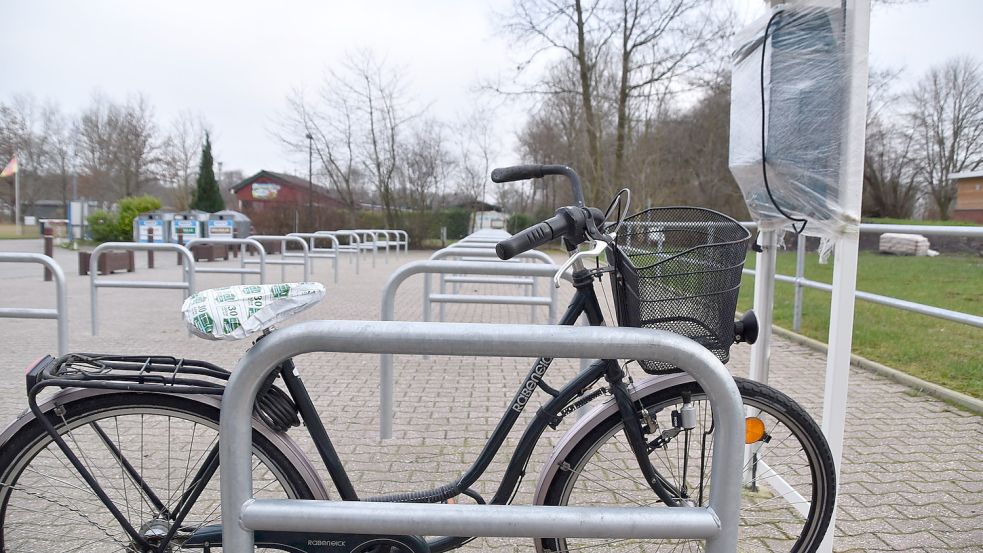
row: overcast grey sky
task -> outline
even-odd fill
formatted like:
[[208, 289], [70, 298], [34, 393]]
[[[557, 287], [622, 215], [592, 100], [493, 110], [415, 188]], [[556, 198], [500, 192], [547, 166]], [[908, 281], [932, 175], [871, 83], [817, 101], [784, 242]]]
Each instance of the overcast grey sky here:
[[[215, 130], [216, 157], [228, 169], [240, 168], [248, 174], [262, 168], [278, 170], [306, 168], [306, 160], [289, 157], [269, 133], [291, 87], [316, 87], [327, 69], [355, 48], [369, 48], [404, 69], [415, 96], [446, 121], [468, 111], [477, 100], [472, 90], [477, 80], [510, 74], [523, 49], [498, 35], [493, 13], [508, 10], [511, 0], [457, 1], [451, 0], [381, 1], [318, 1], [176, 0], [148, 2], [116, 0], [5, 0], [0, 3], [5, 23], [0, 42], [0, 102], [19, 92], [58, 102], [67, 111], [76, 111], [87, 104], [94, 90], [119, 99], [140, 91], [150, 98], [162, 126], [184, 108], [203, 114]], [[902, 79], [911, 83], [930, 66], [957, 55], [976, 54], [983, 16], [983, 0], [929, 0], [916, 4], [877, 7], [872, 18], [871, 51], [873, 64], [905, 69]], [[515, 161], [507, 150], [522, 115], [521, 109], [503, 112], [501, 162]], [[763, 10], [762, 0], [732, 0], [742, 21]]]

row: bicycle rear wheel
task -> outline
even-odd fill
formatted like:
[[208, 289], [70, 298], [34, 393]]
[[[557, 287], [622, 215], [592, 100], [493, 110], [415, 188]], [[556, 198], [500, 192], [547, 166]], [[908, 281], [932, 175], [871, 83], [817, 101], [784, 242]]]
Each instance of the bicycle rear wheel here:
[[[174, 395], [121, 393], [100, 395], [69, 402], [46, 413], [49, 421], [98, 482], [129, 523], [159, 551], [182, 551], [181, 543], [199, 527], [220, 523], [220, 498], [217, 473], [211, 477], [170, 540], [164, 540], [174, 525], [181, 500], [218, 442], [218, 410], [211, 405]], [[0, 453], [0, 551], [125, 552], [145, 551], [124, 530], [36, 419], [12, 436]], [[256, 497], [313, 499], [312, 491], [287, 458], [259, 432], [254, 432], [253, 474]]]
[[[767, 438], [747, 447], [738, 547], [740, 551], [778, 551], [811, 552], [817, 549], [824, 536], [832, 513], [835, 491], [835, 472], [831, 454], [819, 427], [803, 409], [786, 395], [763, 384], [737, 378], [736, 383], [746, 406], [747, 416], [762, 419]], [[621, 417], [615, 413], [583, 438], [559, 464], [560, 468], [548, 484], [544, 503], [548, 505], [633, 506], [660, 506], [661, 502], [644, 480], [624, 435]], [[647, 438], [661, 443], [650, 446], [653, 465], [680, 493], [687, 505], [706, 505], [709, 501], [711, 452], [713, 438], [712, 415], [705, 395], [696, 383], [688, 383], [655, 392], [638, 401], [659, 425]], [[585, 551], [677, 551], [702, 550], [702, 542], [674, 540], [599, 540], [560, 538], [537, 540], [537, 550], [550, 552]], [[690, 394], [698, 413], [696, 429], [661, 440], [656, 438], [672, 428], [671, 413], [682, 405], [682, 394]]]

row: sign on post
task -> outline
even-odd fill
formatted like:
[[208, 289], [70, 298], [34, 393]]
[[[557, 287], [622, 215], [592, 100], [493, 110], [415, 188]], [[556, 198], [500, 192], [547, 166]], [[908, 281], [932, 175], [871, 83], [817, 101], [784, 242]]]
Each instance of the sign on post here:
[[157, 219], [136, 219], [137, 229], [137, 242], [142, 243], [160, 243], [164, 242], [165, 233], [164, 230], [164, 221]]
[[191, 240], [201, 238], [200, 226], [199, 221], [191, 219], [174, 219], [172, 222], [172, 241], [180, 243], [186, 243]]
[[234, 221], [230, 219], [225, 219], [223, 220], [211, 220], [207, 221], [207, 237], [212, 238], [234, 238]]

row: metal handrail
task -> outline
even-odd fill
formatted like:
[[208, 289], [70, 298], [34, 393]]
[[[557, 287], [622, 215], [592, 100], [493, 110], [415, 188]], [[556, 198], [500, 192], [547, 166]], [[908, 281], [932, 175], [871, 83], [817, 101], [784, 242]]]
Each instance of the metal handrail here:
[[[254, 550], [253, 529], [274, 527], [295, 532], [336, 532], [355, 531], [373, 534], [496, 536], [539, 536], [557, 529], [584, 537], [684, 538], [705, 539], [707, 553], [735, 552], [737, 548], [742, 457], [744, 446], [744, 415], [740, 394], [729, 372], [713, 354], [688, 338], [658, 330], [629, 328], [391, 322], [383, 321], [314, 321], [283, 328], [251, 347], [237, 365], [227, 385], [220, 417], [219, 445], [222, 468], [220, 484], [222, 521], [223, 549], [240, 553]], [[670, 363], [689, 373], [706, 393], [714, 411], [715, 436], [713, 443], [709, 506], [666, 509], [615, 507], [435, 505], [277, 500], [260, 501], [252, 498], [252, 431], [249, 424], [258, 392], [275, 366], [287, 358], [311, 352], [390, 354], [573, 358], [613, 358], [654, 359]]]
[[46, 255], [34, 253], [0, 252], [0, 262], [7, 263], [33, 263], [40, 264], [46, 267], [54, 277], [56, 289], [56, 309], [28, 308], [0, 308], [0, 318], [43, 319], [56, 319], [58, 335], [58, 355], [65, 355], [68, 350], [68, 317], [67, 294], [65, 275], [59, 264], [52, 258]]
[[[863, 291], [857, 291], [854, 297], [868, 302], [979, 328], [983, 328], [983, 317], [962, 312]], [[775, 274], [775, 280], [793, 284], [794, 289], [792, 330], [798, 332], [801, 328], [803, 302], [802, 289], [807, 288], [831, 292], [832, 285], [807, 279], [804, 274], [806, 248], [804, 237], [800, 235], [797, 239], [796, 258], [796, 272], [794, 276]], [[885, 233], [892, 232], [983, 239], [983, 226], [935, 226], [868, 224], [860, 224], [860, 233]], [[744, 274], [756, 276], [756, 269], [744, 269]]]
[[[93, 336], [98, 335], [98, 320], [97, 289], [101, 287], [124, 288], [175, 289], [184, 290], [185, 299], [195, 292], [194, 276], [196, 271], [195, 264], [191, 251], [183, 245], [171, 243], [106, 242], [96, 247], [91, 254], [89, 271], [90, 285], [91, 332]], [[98, 258], [106, 251], [176, 251], [186, 262], [182, 265], [183, 282], [179, 282], [97, 279]]]
[[[211, 237], [192, 239], [185, 244], [189, 249], [195, 245], [205, 244], [236, 245], [240, 246], [240, 268], [230, 268], [226, 267], [216, 268], [204, 267], [200, 268], [194, 267], [193, 271], [200, 273], [225, 274], [239, 274], [241, 284], [245, 284], [245, 275], [254, 274], [259, 276], [260, 285], [265, 283], [265, 271], [267, 262], [265, 248], [259, 241], [249, 238]], [[258, 269], [252, 269], [246, 268], [245, 250], [246, 246], [250, 246], [259, 254]]]
[[[281, 240], [281, 257], [287, 257], [287, 253], [286, 242], [298, 243], [301, 245], [303, 260], [299, 261], [286, 259], [272, 260], [266, 260], [266, 264], [281, 265], [281, 281], [286, 280], [285, 270], [287, 265], [298, 265], [303, 266], [303, 279], [305, 282], [309, 280], [311, 267], [309, 247], [307, 243], [302, 237], [287, 235], [252, 235], [247, 238], [262, 242], [263, 240], [270, 241]], [[248, 260], [243, 260], [243, 264], [255, 264], [260, 261]]]

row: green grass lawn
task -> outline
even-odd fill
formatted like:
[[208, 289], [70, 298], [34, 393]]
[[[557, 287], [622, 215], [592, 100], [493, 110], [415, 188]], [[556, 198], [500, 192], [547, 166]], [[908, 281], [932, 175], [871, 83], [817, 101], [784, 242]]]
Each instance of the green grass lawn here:
[[37, 225], [29, 225], [31, 226], [22, 225], [22, 230], [23, 234], [19, 235], [16, 232], [16, 226], [13, 224], [5, 224], [0, 224], [0, 240], [5, 239], [17, 239], [36, 238], [40, 237], [39, 231]]
[[957, 220], [927, 220], [909, 219], [887, 218], [863, 218], [862, 223], [882, 224], [905, 225], [938, 226], [977, 226], [973, 222]]
[[[920, 378], [978, 398], [983, 398], [983, 330], [930, 317], [857, 300], [853, 339], [853, 353], [898, 369]], [[901, 257], [862, 252], [860, 256], [857, 286], [859, 290], [977, 315], [983, 316], [983, 258], [969, 255], [944, 255], [936, 257]], [[826, 343], [828, 338], [830, 295], [823, 291], [804, 289], [802, 334]], [[793, 288], [792, 284], [777, 282], [775, 294], [775, 324], [792, 329]], [[808, 254], [806, 261], [805, 276], [812, 280], [831, 283], [833, 264], [820, 265], [816, 254]], [[738, 307], [743, 311], [753, 305], [753, 277], [745, 275]], [[794, 275], [795, 255], [793, 251], [779, 253], [777, 262], [778, 274]], [[750, 254], [746, 267], [754, 268], [754, 256]]]

